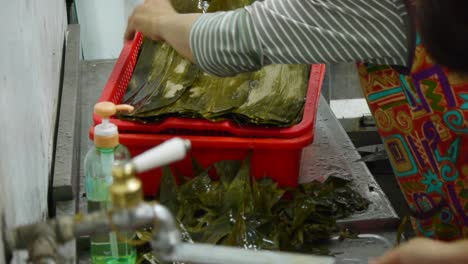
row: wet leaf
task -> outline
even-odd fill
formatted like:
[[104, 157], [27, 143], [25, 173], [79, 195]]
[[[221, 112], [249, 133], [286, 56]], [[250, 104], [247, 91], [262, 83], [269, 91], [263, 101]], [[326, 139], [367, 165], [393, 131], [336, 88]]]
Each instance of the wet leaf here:
[[218, 244], [227, 236], [231, 233], [233, 226], [231, 221], [228, 216], [223, 216], [218, 218], [212, 222], [205, 228], [204, 233], [204, 234], [201, 240], [205, 243], [214, 244]]
[[200, 164], [198, 160], [193, 157], [192, 158], [192, 169], [194, 173], [194, 175], [198, 175], [203, 173], [205, 170], [205, 168]]
[[274, 205], [278, 203], [278, 202], [284, 195], [285, 191], [278, 188], [278, 184], [273, 181], [272, 179], [268, 178], [264, 178], [259, 180], [252, 180], [252, 193], [254, 201], [255, 213], [262, 215], [271, 215]]
[[135, 107], [134, 111], [130, 113], [122, 113], [121, 118], [136, 119], [144, 117], [153, 116], [165, 107], [168, 107], [176, 102], [184, 93], [187, 88], [191, 86], [197, 77], [199, 69], [176, 53], [168, 44], [161, 44], [145, 38], [142, 45], [140, 56], [123, 100], [124, 103], [129, 104]]
[[202, 195], [208, 192], [213, 188], [212, 183], [212, 181], [209, 175], [208, 176], [208, 171], [204, 171], [197, 176], [188, 181], [181, 186], [180, 187], [180, 195], [186, 199], [199, 199], [201, 194]]
[[241, 162], [236, 160], [228, 160], [224, 161], [221, 161], [214, 164], [214, 166], [216, 169], [217, 174], [220, 179], [220, 180], [224, 187], [228, 187], [237, 174], [241, 165]]
[[[253, 179], [250, 174], [250, 155], [243, 161], [222, 161], [213, 165], [219, 177], [219, 181], [211, 179], [208, 173], [208, 169], [203, 169], [195, 160], [193, 168], [199, 172], [197, 176], [181, 184], [179, 188], [174, 188], [174, 177], [169, 169], [164, 170], [162, 187], [177, 193], [170, 195], [161, 190], [161, 194], [167, 199], [162, 204], [170, 204], [166, 197], [176, 197], [178, 208], [176, 216], [184, 233], [196, 242], [237, 246], [252, 249], [283, 250], [317, 254], [329, 254], [327, 248], [323, 246], [323, 242], [333, 236], [351, 237], [355, 234], [348, 230], [340, 230], [337, 225], [337, 220], [367, 208], [369, 202], [351, 188], [351, 182], [342, 179], [330, 177], [325, 183], [315, 182], [300, 185], [295, 189], [287, 188], [292, 197], [284, 198], [285, 189], [280, 188], [277, 183], [269, 178]], [[439, 232], [448, 232], [446, 227], [440, 227]]]
[[164, 166], [162, 170], [163, 171], [161, 180], [161, 184], [160, 188], [159, 197], [160, 202], [166, 206], [173, 214], [177, 213], [179, 205], [177, 197], [178, 187], [171, 170], [168, 166]]
[[270, 65], [253, 74], [251, 85], [251, 89], [244, 103], [232, 111], [239, 116], [236, 120], [243, 120], [248, 123], [252, 123], [270, 126], [287, 126], [296, 123], [301, 120], [301, 116], [306, 97], [309, 68], [303, 65]]
[[[165, 43], [156, 43], [145, 37], [136, 66], [123, 99], [123, 103], [133, 105], [136, 109], [131, 113], [120, 113], [119, 118], [143, 122], [158, 122], [170, 116], [190, 118], [203, 118], [213, 121], [229, 119], [239, 124], [288, 127], [301, 121], [308, 85], [309, 65], [269, 65], [253, 73], [246, 73], [231, 77], [221, 78], [204, 73], [195, 65], [182, 58], [177, 52]], [[213, 6], [218, 4], [214, 1]]]
[[251, 188], [250, 163], [250, 154], [243, 162], [236, 176], [226, 189], [223, 201], [223, 208], [222, 212], [230, 212], [234, 215], [238, 215], [239, 212], [248, 213], [253, 210], [253, 202]]

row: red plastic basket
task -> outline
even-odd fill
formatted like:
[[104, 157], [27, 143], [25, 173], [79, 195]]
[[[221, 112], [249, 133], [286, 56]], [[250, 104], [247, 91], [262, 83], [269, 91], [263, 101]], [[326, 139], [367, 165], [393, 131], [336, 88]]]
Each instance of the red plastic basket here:
[[[192, 147], [189, 154], [186, 159], [172, 164], [170, 166], [174, 174], [181, 174], [189, 177], [193, 176], [191, 157], [193, 157], [202, 165], [206, 168], [216, 162], [224, 160], [244, 160], [250, 151], [251, 155], [251, 175], [257, 178], [269, 177], [276, 181], [281, 186], [297, 187], [302, 153], [302, 149], [310, 144], [313, 138], [313, 131], [311, 130], [298, 138], [286, 139], [251, 138], [237, 137], [209, 136], [179, 136], [191, 141]], [[120, 134], [120, 143], [127, 146], [133, 156], [137, 155], [175, 136], [173, 135], [147, 134]], [[143, 183], [143, 190], [145, 195], [150, 196], [154, 195], [158, 192], [162, 173], [160, 168], [144, 173], [139, 176]], [[93, 138], [93, 129], [90, 129], [90, 137]]]
[[[315, 122], [316, 113], [325, 71], [325, 65], [318, 64], [311, 66], [311, 71], [308, 90], [304, 110], [302, 121], [298, 124], [291, 127], [283, 128], [267, 128], [251, 126], [241, 126], [231, 121], [212, 122], [207, 120], [199, 119], [191, 119], [170, 117], [158, 123], [144, 124], [136, 122], [120, 120], [116, 118], [111, 118], [111, 122], [115, 124], [119, 127], [119, 131], [127, 133], [167, 134], [210, 135], [225, 136], [279, 138], [293, 138], [298, 137], [312, 130]], [[116, 103], [120, 103], [125, 93], [137, 61], [139, 51], [142, 41], [142, 35], [137, 33], [134, 40], [126, 43], [114, 68], [99, 101], [110, 101]], [[93, 117], [95, 125], [101, 121], [99, 116], [95, 115]]]

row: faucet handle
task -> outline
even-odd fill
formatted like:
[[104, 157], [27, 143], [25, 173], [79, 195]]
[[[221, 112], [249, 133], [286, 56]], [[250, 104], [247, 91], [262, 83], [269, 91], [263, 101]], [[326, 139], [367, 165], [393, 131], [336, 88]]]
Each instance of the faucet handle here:
[[185, 158], [187, 153], [191, 146], [191, 142], [188, 140], [176, 137], [164, 142], [161, 144], [133, 158], [132, 162], [135, 168], [136, 172], [141, 173], [149, 170], [155, 168], [161, 167], [177, 161], [181, 160]]

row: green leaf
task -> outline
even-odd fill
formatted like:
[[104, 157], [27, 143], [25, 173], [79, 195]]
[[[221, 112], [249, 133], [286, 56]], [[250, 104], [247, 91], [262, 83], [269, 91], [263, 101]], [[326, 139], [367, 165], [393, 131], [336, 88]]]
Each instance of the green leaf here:
[[166, 43], [161, 44], [145, 38], [142, 45], [141, 53], [123, 100], [124, 103], [129, 104], [135, 107], [134, 112], [121, 114], [121, 118], [139, 118], [149, 116], [154, 116], [154, 113], [177, 102], [185, 92], [187, 88], [191, 86], [197, 77], [199, 71], [196, 66], [192, 64], [179, 55]]
[[235, 219], [235, 224], [230, 234], [223, 242], [224, 245], [239, 246], [248, 249], [260, 249], [261, 242], [264, 240], [264, 235], [257, 231], [257, 229], [261, 223], [256, 219], [243, 214], [244, 213], [239, 213]]
[[205, 169], [198, 161], [195, 157], [192, 157], [192, 168], [195, 176], [197, 176], [203, 173], [204, 173]]
[[275, 204], [277, 204], [284, 195], [285, 191], [278, 188], [278, 184], [273, 181], [272, 179], [268, 178], [264, 178], [259, 180], [252, 180], [252, 192], [254, 201], [255, 211], [256, 213], [266, 215], [271, 215], [272, 210]]
[[162, 176], [160, 188], [160, 195], [159, 199], [161, 204], [165, 205], [173, 214], [177, 214], [179, 204], [177, 198], [178, 192], [178, 188], [171, 170], [167, 165], [162, 168]]
[[[161, 187], [167, 190], [159, 192], [167, 200], [177, 200], [178, 208], [176, 216], [184, 233], [192, 240], [196, 242], [237, 246], [253, 249], [282, 250], [319, 254], [330, 254], [323, 242], [334, 235], [351, 236], [351, 232], [343, 232], [337, 225], [337, 219], [348, 216], [358, 211], [367, 209], [369, 202], [358, 193], [351, 188], [351, 182], [337, 178], [331, 178], [324, 183], [316, 182], [301, 185], [295, 189], [288, 189], [292, 194], [289, 199], [282, 199], [286, 188], [280, 188], [273, 180], [266, 178], [255, 180], [250, 176], [250, 153], [242, 163], [233, 161], [224, 161], [214, 164], [220, 180], [216, 181], [210, 178], [207, 169], [202, 170], [202, 166], [193, 166], [201, 171], [198, 175], [182, 184], [177, 189], [171, 172], [167, 167], [163, 172], [163, 180]], [[446, 235], [451, 231], [442, 225], [437, 231]], [[169, 194], [171, 189], [174, 194]]]
[[250, 84], [251, 89], [244, 103], [232, 111], [239, 116], [238, 120], [243, 119], [245, 122], [270, 126], [290, 126], [300, 121], [308, 87], [309, 67], [304, 65], [270, 65], [254, 73], [251, 79]]
[[343, 188], [349, 186], [350, 183], [352, 183], [348, 180], [331, 176], [333, 177], [328, 177], [326, 181], [325, 180], [325, 185], [329, 185], [333, 187], [331, 188]]
[[311, 214], [316, 211], [316, 202], [311, 198], [305, 198], [305, 199], [301, 201], [296, 199], [294, 202], [294, 217], [292, 225], [293, 230], [294, 230], [304, 225], [304, 224]]
[[224, 190], [220, 184], [219, 182], [213, 182], [206, 188], [204, 193], [199, 193], [199, 198], [203, 205], [209, 208], [212, 208], [219, 209], [223, 206], [219, 202], [223, 200], [224, 194]]
[[191, 178], [184, 175], [183, 174], [179, 169], [175, 168], [175, 172], [176, 172], [175, 174], [177, 181], [179, 185], [182, 185], [187, 182], [191, 180]]
[[[170, 116], [193, 118], [203, 118], [213, 121], [228, 119], [241, 124], [288, 127], [301, 121], [307, 91], [310, 66], [304, 65], [269, 65], [254, 73], [245, 73], [232, 77], [221, 78], [204, 73], [195, 65], [184, 59], [166, 43], [158, 43], [146, 38], [143, 41], [141, 51], [133, 74], [122, 102], [136, 107], [132, 113], [125, 113], [119, 114], [120, 118], [144, 122], [158, 122]], [[212, 7], [225, 4], [225, 0], [212, 1]]]
[[241, 165], [241, 161], [235, 160], [224, 160], [226, 161], [221, 161], [214, 164], [214, 166], [222, 184], [225, 186], [223, 187], [228, 187], [229, 185], [236, 176], [238, 171], [239, 171]]
[[212, 222], [205, 228], [203, 238], [202, 236], [202, 241], [205, 243], [213, 244], [217, 244], [221, 242], [223, 239], [231, 233], [233, 226], [230, 219], [226, 216], [221, 216]]
[[213, 188], [212, 183], [212, 181], [209, 175], [208, 176], [208, 171], [203, 171], [203, 172], [199, 174], [195, 177], [180, 186], [180, 195], [185, 199], [199, 199], [201, 194], [202, 195], [203, 195], [208, 192]]
[[250, 153], [247, 158], [243, 162], [240, 168], [232, 182], [228, 186], [225, 193], [223, 203], [223, 212], [227, 212], [232, 211], [232, 215], [238, 215], [239, 212], [248, 213], [253, 210], [253, 200], [251, 188], [250, 163]]

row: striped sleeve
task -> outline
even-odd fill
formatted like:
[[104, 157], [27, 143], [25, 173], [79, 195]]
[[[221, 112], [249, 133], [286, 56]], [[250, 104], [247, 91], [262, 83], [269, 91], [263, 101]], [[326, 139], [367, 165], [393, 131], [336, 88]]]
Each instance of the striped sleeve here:
[[243, 72], [256, 70], [267, 64], [298, 64], [360, 62], [406, 66], [408, 50], [406, 20], [407, 12], [402, 0], [265, 0], [258, 1], [244, 9], [203, 15], [197, 20], [192, 29], [190, 39], [191, 48], [198, 65], [207, 72], [220, 76], [228, 76]]

